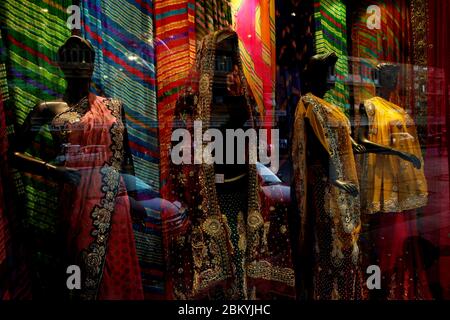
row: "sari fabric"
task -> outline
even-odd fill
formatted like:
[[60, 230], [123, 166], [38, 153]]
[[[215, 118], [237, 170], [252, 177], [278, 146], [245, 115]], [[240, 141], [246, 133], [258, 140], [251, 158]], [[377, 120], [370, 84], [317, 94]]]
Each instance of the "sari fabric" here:
[[266, 127], [271, 127], [273, 120], [273, 112], [275, 97], [276, 57], [275, 22], [275, 1], [249, 0], [232, 0], [231, 5], [233, 13], [233, 28], [239, 36], [239, 43], [243, 64], [243, 69], [250, 88], [253, 93], [261, 115]]
[[168, 178], [170, 162], [170, 158], [168, 150], [170, 147], [170, 139], [172, 130], [171, 125], [174, 116], [175, 104], [184, 86], [189, 79], [189, 72], [193, 65], [195, 58], [196, 45], [195, 26], [195, 0], [153, 0], [154, 27], [154, 39], [156, 75], [156, 83], [158, 126], [158, 135], [160, 155], [159, 171], [160, 179], [160, 192], [163, 199], [168, 198], [171, 187], [168, 183]]
[[[357, 175], [350, 137], [350, 124], [344, 113], [337, 107], [311, 94], [307, 94], [301, 98], [296, 111], [294, 127], [292, 156], [293, 160], [295, 188], [300, 224], [299, 254], [307, 256], [306, 251], [315, 257], [310, 267], [306, 261], [300, 261], [300, 268], [305, 270], [304, 281], [308, 282], [310, 272], [312, 283], [305, 285], [308, 292], [308, 297], [315, 299], [357, 299], [362, 297], [359, 264], [360, 260], [358, 242], [360, 228], [359, 203], [359, 198], [352, 196], [333, 185], [330, 181], [327, 167], [311, 151], [318, 148], [311, 143], [314, 138], [323, 148], [329, 156], [329, 164], [334, 166], [338, 175], [337, 179], [358, 185]], [[305, 127], [307, 120], [310, 128]]]
[[427, 184], [423, 168], [423, 159], [414, 121], [402, 108], [379, 97], [375, 97], [364, 102], [369, 124], [368, 139], [373, 142], [415, 155], [422, 163], [421, 169], [416, 169], [410, 162], [403, 160], [398, 157], [376, 154], [367, 154], [362, 156], [363, 160], [360, 174], [362, 191], [361, 195], [362, 211], [368, 214], [379, 212], [400, 212], [426, 206], [428, 197]]
[[[428, 24], [426, 42], [428, 64], [427, 73], [427, 131], [430, 137], [428, 143], [432, 145], [435, 135], [443, 134], [442, 140], [447, 142], [440, 147], [450, 150], [450, 131], [443, 129], [449, 125], [450, 95], [450, 62], [448, 58], [448, 52], [450, 52], [450, 44], [447, 33], [441, 30], [449, 30], [450, 24], [448, 17], [450, 13], [450, 3], [436, 0], [427, 1], [426, 17]], [[442, 227], [433, 237], [433, 241], [439, 244], [440, 248], [450, 247], [450, 225], [444, 223], [448, 217], [450, 190], [449, 185], [450, 179], [446, 179], [448, 183], [440, 182], [438, 178], [447, 175], [450, 171], [450, 161], [445, 159], [442, 166], [437, 167], [432, 165], [434, 156], [431, 152], [427, 152], [426, 159], [426, 173], [429, 178], [430, 196], [429, 206], [425, 210], [425, 215], [436, 221], [436, 212], [442, 212], [439, 222]], [[442, 285], [442, 298], [450, 299], [450, 260], [450, 256], [441, 255], [439, 262], [438, 280]]]
[[[168, 273], [169, 299], [189, 299], [214, 298], [214, 292], [220, 291], [227, 292], [233, 291], [233, 285], [243, 279], [244, 286], [243, 297], [236, 297], [233, 293], [225, 295], [227, 299], [271, 299], [275, 297], [295, 297], [295, 281], [291, 255], [287, 212], [283, 210], [277, 211], [262, 204], [268, 202], [260, 187], [255, 165], [248, 165], [247, 182], [246, 212], [236, 221], [236, 225], [230, 225], [225, 213], [221, 210], [219, 194], [216, 190], [214, 164], [172, 166], [171, 177], [174, 181], [173, 195], [182, 202], [179, 218], [172, 216], [164, 221]], [[200, 78], [198, 91], [187, 92], [177, 103], [176, 117], [177, 127], [185, 127], [192, 130], [193, 120], [201, 120], [204, 128], [209, 126], [212, 103], [212, 90], [215, 67], [215, 56], [216, 46], [227, 37], [237, 37], [233, 31], [221, 30], [205, 37], [199, 49], [197, 60], [197, 73]], [[242, 267], [239, 276], [232, 265], [236, 265], [233, 247], [236, 234], [230, 230], [237, 229], [239, 234], [239, 252], [244, 253], [241, 262]], [[238, 63], [239, 75], [245, 94], [247, 106], [250, 110], [249, 96], [238, 51], [235, 58]]]
[[[5, 52], [6, 71], [1, 69], [0, 73], [6, 72], [9, 90], [5, 91], [6, 87], [2, 82], [3, 99], [8, 99], [4, 104], [9, 133], [14, 133], [12, 124], [21, 125], [29, 113], [39, 101], [50, 101], [62, 96], [65, 89], [65, 83], [62, 72], [53, 61], [58, 49], [70, 35], [70, 31], [66, 25], [68, 14], [66, 10], [73, 2], [68, 0], [58, 1], [16, 1], [9, 0], [0, 2], [0, 20]], [[33, 247], [33, 265], [37, 272], [44, 273], [53, 268], [56, 262], [53, 250], [55, 242], [58, 199], [56, 185], [47, 179], [33, 175], [18, 175], [14, 176], [16, 190], [23, 198], [23, 217], [20, 222], [27, 230], [26, 236]], [[46, 161], [50, 161], [54, 157], [53, 146], [50, 132], [44, 127], [33, 142], [33, 146], [27, 152]], [[34, 247], [45, 240], [45, 246]], [[44, 281], [47, 279], [39, 278]]]
[[[160, 191], [160, 156], [158, 133], [158, 118], [156, 92], [155, 58], [154, 35], [153, 0], [138, 1], [106, 0], [85, 0], [80, 2], [82, 7], [82, 34], [95, 47], [96, 57], [93, 79], [97, 93], [110, 97], [120, 97], [126, 116], [128, 146], [132, 157], [132, 163], [135, 176], [147, 185], [145, 189], [151, 193]], [[146, 213], [145, 221], [135, 220], [134, 227], [138, 257], [140, 263], [145, 294], [145, 299], [161, 299], [161, 293], [163, 278], [161, 262], [161, 247], [162, 237], [159, 230], [160, 213], [158, 208], [165, 202], [155, 200], [150, 204], [144, 196], [136, 194], [132, 196], [143, 206]], [[132, 206], [132, 217], [138, 217], [135, 206]]]
[[66, 231], [68, 261], [79, 265], [82, 271], [81, 299], [143, 299], [142, 284], [133, 234], [129, 200], [120, 174], [123, 158], [123, 143], [124, 125], [121, 120], [121, 103], [117, 100], [101, 98], [91, 94], [88, 99], [84, 99], [75, 107], [56, 116], [52, 125], [66, 142], [65, 159], [65, 166], [77, 169], [81, 175], [80, 183], [75, 187], [66, 184], [60, 197], [64, 218]]

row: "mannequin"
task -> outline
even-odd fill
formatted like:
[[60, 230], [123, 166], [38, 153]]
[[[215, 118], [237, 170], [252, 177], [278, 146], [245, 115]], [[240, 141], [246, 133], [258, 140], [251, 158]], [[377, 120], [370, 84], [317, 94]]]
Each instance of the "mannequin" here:
[[[260, 188], [255, 164], [249, 162], [249, 152], [246, 152], [244, 164], [211, 163], [172, 165], [171, 174], [174, 200], [180, 201], [184, 210], [179, 222], [165, 221], [164, 228], [167, 232], [166, 252], [168, 261], [168, 299], [222, 299], [232, 300], [290, 298], [295, 297], [295, 281], [291, 253], [287, 211], [272, 203]], [[198, 91], [193, 84], [177, 102], [174, 122], [177, 128], [184, 127], [192, 131], [193, 121], [202, 121], [203, 129], [216, 129], [223, 134], [228, 129], [250, 129], [254, 121], [246, 82], [238, 49], [238, 37], [234, 31], [225, 29], [212, 33], [204, 38], [198, 51], [196, 69], [193, 73], [198, 81]], [[224, 159], [229, 150], [224, 149]], [[222, 143], [226, 145], [226, 135]]]
[[350, 124], [344, 113], [337, 107], [322, 99], [329, 88], [328, 75], [338, 59], [334, 53], [314, 55], [307, 65], [304, 76], [308, 93], [301, 98], [296, 111], [293, 133], [292, 155], [294, 170], [294, 180], [295, 196], [298, 207], [299, 230], [298, 241], [298, 274], [304, 280], [297, 285], [305, 292], [308, 299], [362, 299], [362, 280], [359, 264], [359, 253], [358, 242], [360, 226], [359, 211], [359, 189], [353, 150], [363, 152], [364, 148], [356, 144], [350, 137]]
[[[322, 55], [316, 55], [312, 57], [306, 68], [304, 75], [306, 82], [306, 92], [310, 92], [317, 97], [323, 99], [325, 95], [331, 88], [330, 83], [328, 80], [329, 72], [334, 73], [334, 68], [338, 58], [334, 52], [330, 52]], [[358, 196], [358, 191], [355, 185], [336, 179], [337, 174], [334, 167], [330, 166], [330, 177], [333, 183], [338, 187], [355, 196]], [[350, 137], [354, 153], [365, 153], [366, 151], [364, 146], [355, 142], [352, 137]], [[322, 150], [318, 152], [324, 152], [323, 148], [321, 148], [320, 143], [316, 145]], [[305, 121], [309, 127], [309, 120], [306, 118]], [[321, 158], [326, 160], [326, 156]], [[313, 140], [314, 136], [310, 136]]]
[[356, 131], [358, 140], [371, 154], [364, 154], [358, 161], [360, 165], [359, 175], [361, 190], [361, 212], [364, 225], [368, 226], [365, 235], [368, 240], [363, 250], [367, 255], [364, 266], [375, 264], [379, 266], [382, 272], [381, 290], [371, 291], [371, 298], [400, 300], [421, 299], [431, 299], [426, 277], [421, 251], [419, 247], [422, 240], [418, 235], [416, 209], [425, 206], [427, 202], [427, 183], [423, 170], [423, 161], [420, 146], [413, 119], [400, 107], [390, 102], [389, 98], [396, 89], [399, 67], [389, 63], [380, 63], [375, 70], [380, 81], [376, 92], [377, 96], [363, 102], [360, 107], [361, 125]]
[[423, 170], [423, 160], [414, 122], [404, 109], [388, 101], [391, 94], [396, 88], [399, 68], [393, 64], [383, 63], [377, 66], [376, 71], [379, 76], [379, 86], [377, 90], [377, 96], [363, 102], [360, 107], [361, 123], [356, 133], [358, 141], [372, 154], [361, 157], [361, 171], [360, 176], [361, 186], [364, 191], [361, 196], [363, 213], [388, 212], [399, 212], [423, 207], [427, 201], [427, 185]]
[[[401, 151], [390, 147], [373, 142], [368, 139], [368, 115], [364, 103], [361, 103], [359, 109], [361, 117], [361, 122], [362, 124], [358, 131], [357, 136], [358, 141], [368, 152], [373, 153], [397, 156], [404, 160], [412, 163], [416, 169], [421, 169], [421, 163], [417, 156], [410, 153]], [[389, 100], [391, 93], [396, 89], [398, 80], [399, 67], [395, 65], [387, 63], [382, 63], [377, 66], [376, 70], [379, 76], [379, 85], [376, 90], [376, 95], [386, 100]]]
[[[75, 264], [80, 266], [82, 274], [82, 289], [76, 292], [81, 299], [139, 299], [143, 298], [139, 267], [137, 260], [131, 223], [129, 199], [120, 172], [132, 170], [124, 122], [123, 109], [120, 101], [101, 97], [89, 93], [94, 66], [95, 52], [91, 44], [80, 36], [71, 36], [58, 51], [58, 63], [65, 76], [67, 88], [62, 100], [43, 102], [36, 105], [17, 132], [17, 146], [13, 163], [19, 170], [53, 179], [60, 183], [60, 199], [62, 229], [66, 242], [66, 247], [62, 253], [69, 265]], [[25, 154], [38, 131], [44, 125], [50, 126], [53, 137], [56, 158], [41, 160]]]
[[[237, 298], [244, 299], [248, 297], [245, 286], [243, 261], [245, 254], [242, 243], [245, 238], [242, 233], [245, 218], [245, 214], [248, 210], [248, 169], [249, 163], [247, 158], [244, 164], [237, 164], [237, 157], [238, 145], [234, 143], [234, 159], [233, 164], [226, 163], [227, 153], [227, 147], [223, 151], [224, 164], [214, 163], [214, 169], [216, 176], [216, 191], [220, 209], [227, 218], [227, 224], [230, 229], [233, 249], [232, 257], [233, 267], [237, 274], [232, 287], [235, 294], [231, 296], [218, 292], [214, 298], [221, 299]], [[243, 84], [239, 74], [239, 67], [234, 59], [234, 54], [238, 49], [231, 37], [217, 44], [216, 53], [216, 65], [222, 61], [232, 61], [232, 68], [223, 72], [216, 70], [214, 77], [213, 92], [213, 104], [211, 110], [211, 128], [218, 129], [224, 138], [223, 145], [227, 145], [226, 129], [241, 129], [245, 131], [248, 122], [252, 121], [250, 112], [248, 108]], [[222, 85], [226, 77], [226, 88]]]

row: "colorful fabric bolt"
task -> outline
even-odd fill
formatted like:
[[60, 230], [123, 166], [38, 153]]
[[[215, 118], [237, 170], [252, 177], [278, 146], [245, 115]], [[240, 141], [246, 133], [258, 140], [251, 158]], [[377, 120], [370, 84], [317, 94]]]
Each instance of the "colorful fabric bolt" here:
[[230, 26], [232, 21], [231, 8], [228, 0], [196, 0], [195, 19], [196, 37], [199, 42], [208, 34], [217, 30]]
[[[7, 108], [14, 111], [15, 124], [20, 125], [34, 106], [40, 101], [58, 99], [64, 91], [65, 85], [61, 72], [54, 62], [55, 55], [59, 47], [70, 34], [69, 30], [66, 26], [67, 15], [66, 9], [72, 2], [65, 0], [58, 2], [47, 0], [30, 2], [6, 0], [1, 2], [0, 9], [0, 21], [5, 27], [3, 31], [6, 48], [8, 69], [7, 70], [10, 99]], [[23, 176], [23, 187], [19, 178], [17, 181], [20, 189], [26, 196], [26, 215], [24, 223], [31, 226], [36, 230], [55, 232], [55, 211], [57, 204], [56, 191], [53, 184], [41, 177]], [[36, 156], [44, 159], [51, 160], [51, 153], [47, 147], [51, 145], [51, 134], [45, 128], [35, 141], [32, 149]]]
[[155, 191], [159, 191], [159, 153], [157, 119], [153, 33], [153, 21], [152, 16], [153, 4], [151, 0], [139, 1], [100, 0], [90, 1], [85, 0], [81, 2], [82, 12], [82, 35], [91, 42], [95, 48], [96, 54], [95, 70], [93, 79], [99, 94], [119, 99], [124, 103], [129, 143], [133, 159], [136, 176], [152, 187]]
[[346, 6], [343, 1], [324, 0], [315, 1], [314, 5], [316, 53], [335, 52], [339, 58], [335, 67], [335, 87], [325, 95], [325, 100], [344, 109], [349, 109], [349, 98], [348, 87], [345, 83], [349, 72], [348, 64], [346, 20]]
[[237, 33], [239, 37], [239, 43], [245, 76], [258, 106], [259, 112], [263, 117], [263, 127], [271, 127], [273, 120], [273, 109], [275, 101], [276, 50], [275, 29], [275, 1], [251, 0], [231, 0], [233, 16], [233, 28]]
[[154, 0], [154, 6], [155, 28], [155, 40], [157, 87], [158, 112], [159, 135], [161, 155], [160, 167], [161, 185], [161, 194], [163, 198], [167, 198], [170, 187], [167, 185], [168, 171], [170, 159], [169, 149], [172, 130], [172, 122], [176, 101], [179, 97], [179, 93], [185, 86], [188, 79], [189, 72], [195, 60], [196, 47], [195, 26], [195, 0]]
[[[6, 55], [6, 70], [9, 89], [8, 99], [5, 104], [6, 120], [9, 125], [8, 134], [14, 133], [12, 124], [21, 125], [28, 114], [39, 101], [54, 100], [61, 97], [65, 89], [65, 83], [60, 70], [54, 62], [57, 50], [71, 33], [66, 26], [67, 17], [66, 8], [71, 5], [72, 1], [63, 0], [58, 2], [50, 0], [24, 1], [5, 0], [0, 3], [0, 23], [3, 27], [1, 31], [5, 43]], [[21, 197], [20, 201], [16, 201], [16, 206], [24, 206], [17, 211], [23, 213], [20, 217], [20, 226], [25, 228], [27, 237], [20, 239], [29, 245], [29, 249], [33, 254], [29, 258], [34, 275], [46, 273], [52, 274], [61, 252], [55, 252], [55, 238], [57, 230], [57, 208], [58, 204], [57, 189], [54, 183], [42, 177], [25, 174], [21, 175], [16, 174], [14, 178], [17, 191]], [[54, 157], [50, 151], [52, 143], [49, 128], [43, 128], [27, 152], [47, 161], [52, 161]], [[12, 295], [28, 296], [27, 289], [21, 284], [16, 286], [16, 292]], [[17, 266], [14, 271], [12, 277], [17, 277], [20, 282], [25, 271], [22, 266]], [[46, 280], [38, 276], [35, 286], [43, 288], [48, 287]]]

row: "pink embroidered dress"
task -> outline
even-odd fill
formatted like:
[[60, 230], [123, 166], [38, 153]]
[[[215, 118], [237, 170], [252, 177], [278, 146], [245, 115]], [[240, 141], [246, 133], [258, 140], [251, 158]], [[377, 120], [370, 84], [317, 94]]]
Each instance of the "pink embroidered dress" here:
[[121, 119], [121, 101], [103, 98], [91, 94], [69, 110], [57, 115], [52, 122], [52, 126], [63, 146], [63, 160], [66, 167], [77, 169], [81, 176], [80, 183], [76, 186], [65, 184], [62, 189], [61, 200], [67, 243], [67, 255], [69, 262], [80, 266], [82, 275], [81, 298], [86, 299], [126, 300], [143, 299], [143, 290], [133, 234], [129, 200], [120, 173], [124, 155], [123, 148], [124, 125]]

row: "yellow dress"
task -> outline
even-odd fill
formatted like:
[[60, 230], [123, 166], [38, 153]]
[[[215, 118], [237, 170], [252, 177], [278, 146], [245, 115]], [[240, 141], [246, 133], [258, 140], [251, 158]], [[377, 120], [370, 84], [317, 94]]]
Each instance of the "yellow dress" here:
[[[313, 269], [312, 298], [317, 299], [361, 299], [358, 238], [360, 229], [360, 210], [359, 197], [354, 197], [331, 183], [328, 168], [325, 168], [319, 154], [311, 156], [320, 147], [310, 142], [313, 134], [329, 155], [329, 163], [335, 167], [337, 174], [337, 179], [358, 185], [357, 171], [350, 138], [350, 124], [348, 119], [339, 108], [309, 93], [301, 98], [296, 110], [294, 126], [292, 153], [294, 172], [294, 183], [300, 223], [299, 246], [303, 253], [310, 249], [314, 257], [313, 265], [309, 268]], [[306, 118], [313, 132], [305, 129]], [[305, 245], [309, 239], [315, 239], [314, 243]], [[312, 237], [306, 234], [314, 233]], [[342, 274], [346, 274], [344, 281]]]
[[390, 212], [400, 212], [425, 206], [428, 198], [427, 185], [423, 168], [423, 159], [414, 121], [402, 108], [380, 97], [374, 97], [364, 102], [365, 107], [368, 118], [368, 139], [372, 142], [412, 154], [419, 158], [422, 164], [421, 169], [414, 168], [413, 164], [396, 156], [376, 154], [366, 154], [362, 156], [360, 169], [361, 203], [363, 213]]

